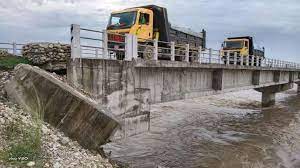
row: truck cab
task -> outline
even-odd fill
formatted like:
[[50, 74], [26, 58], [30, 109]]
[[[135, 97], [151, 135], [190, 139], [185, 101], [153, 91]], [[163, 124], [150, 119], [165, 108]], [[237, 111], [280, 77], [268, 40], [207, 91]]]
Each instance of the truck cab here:
[[143, 41], [149, 39], [153, 39], [153, 11], [149, 9], [143, 8], [130, 8], [132, 9], [127, 9], [120, 11], [113, 12], [110, 17], [109, 23], [107, 27], [107, 32], [110, 34], [132, 34], [137, 36], [139, 41]]
[[223, 56], [227, 56], [227, 54], [231, 55], [232, 57], [236, 52], [237, 56], [246, 56], [250, 54], [249, 51], [249, 39], [226, 39], [223, 44], [221, 53], [222, 51]]
[[242, 37], [233, 37], [225, 39], [221, 49], [221, 56], [223, 59], [225, 64], [226, 61], [227, 63], [227, 58], [229, 58], [230, 62], [228, 63], [233, 64], [234, 56], [236, 56], [239, 63], [243, 62], [244, 65], [247, 60], [246, 57], [249, 56], [249, 60], [247, 61], [251, 62], [253, 60], [257, 65], [261, 65], [261, 62], [264, 58], [264, 48], [262, 49], [255, 48], [254, 45], [253, 38], [249, 36], [244, 36]]

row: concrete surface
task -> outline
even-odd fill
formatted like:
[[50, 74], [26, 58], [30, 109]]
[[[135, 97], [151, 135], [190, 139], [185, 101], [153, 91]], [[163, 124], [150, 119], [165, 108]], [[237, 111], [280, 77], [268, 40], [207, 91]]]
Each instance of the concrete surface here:
[[65, 83], [59, 80], [49, 73], [36, 67], [33, 67], [29, 65], [20, 64], [15, 69], [15, 76], [5, 87], [8, 95], [11, 100], [25, 108], [28, 112], [32, 112], [35, 116], [40, 117], [45, 121], [56, 127], [62, 131], [73, 140], [76, 140], [85, 148], [97, 150], [99, 146], [106, 143], [107, 141], [114, 133], [119, 126], [119, 119], [116, 117], [106, 109], [95, 102], [95, 101], [79, 92]]
[[132, 63], [128, 61], [93, 60], [85, 60], [80, 63], [79, 58], [74, 61], [70, 61], [67, 67], [67, 74], [69, 83], [80, 89], [82, 89], [91, 95], [97, 102], [111, 111], [115, 115], [122, 119], [121, 126], [121, 130], [119, 130], [114, 138], [120, 138], [141, 133], [149, 130], [150, 118], [150, 89], [145, 87], [137, 87], [136, 82], [135, 70], [132, 66]]
[[126, 90], [131, 92], [135, 89], [149, 89], [150, 93], [150, 101], [152, 104], [190, 98], [193, 98], [201, 96], [241, 90], [246, 89], [262, 88], [277, 85], [292, 83], [299, 81], [299, 70], [293, 69], [241, 66], [214, 64], [206, 64], [182, 62], [160, 60], [160, 61], [145, 60], [125, 61], [94, 59], [75, 59], [69, 61], [68, 72], [68, 81], [72, 84], [86, 91], [96, 98], [100, 98], [102, 104], [104, 99], [113, 92], [119, 90]]

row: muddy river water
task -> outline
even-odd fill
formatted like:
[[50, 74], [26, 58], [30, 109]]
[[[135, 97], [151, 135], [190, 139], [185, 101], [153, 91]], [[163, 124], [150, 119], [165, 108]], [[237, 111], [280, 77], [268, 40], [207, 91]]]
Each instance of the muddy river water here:
[[107, 144], [104, 148], [106, 152], [110, 152], [112, 159], [129, 164], [131, 167], [142, 168], [164, 167], [189, 168], [300, 168], [300, 96], [297, 95], [295, 90], [288, 91], [283, 93], [277, 94], [277, 101], [276, 105], [270, 108], [260, 108], [260, 93], [251, 90], [204, 97], [193, 99], [159, 104], [151, 106], [151, 131]]

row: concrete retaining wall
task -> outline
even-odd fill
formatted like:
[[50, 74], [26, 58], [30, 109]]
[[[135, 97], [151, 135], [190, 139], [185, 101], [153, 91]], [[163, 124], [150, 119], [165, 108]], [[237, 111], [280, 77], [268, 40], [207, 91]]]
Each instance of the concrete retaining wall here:
[[15, 69], [15, 76], [5, 87], [8, 95], [10, 99], [24, 107], [28, 112], [32, 112], [33, 116], [41, 117], [47, 122], [63, 131], [68, 136], [74, 140], [76, 140], [85, 148], [97, 150], [99, 146], [107, 142], [107, 141], [115, 132], [119, 125], [120, 120], [107, 110], [105, 107], [101, 106], [91, 99], [54, 77], [50, 74], [36, 67], [20, 64]]

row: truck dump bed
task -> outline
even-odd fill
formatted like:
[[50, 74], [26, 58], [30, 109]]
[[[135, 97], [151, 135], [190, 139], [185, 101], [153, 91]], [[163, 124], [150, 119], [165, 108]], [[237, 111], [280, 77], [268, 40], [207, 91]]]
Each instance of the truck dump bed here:
[[204, 30], [203, 29], [201, 33], [198, 33], [194, 32], [189, 29], [182, 28], [180, 27], [179, 27], [174, 26], [170, 27], [170, 41], [174, 41], [177, 44], [189, 44], [191, 48], [192, 47], [197, 47], [201, 46], [203, 48], [207, 47], [206, 46], [206, 31]]
[[139, 7], [142, 8], [150, 9], [153, 11], [154, 15], [154, 29], [159, 31], [159, 41], [163, 41], [168, 42], [174, 41], [177, 44], [190, 44], [191, 47], [197, 47], [202, 46], [202, 48], [206, 48], [206, 31], [204, 30], [203, 29], [201, 33], [197, 33], [193, 32], [189, 29], [182, 28], [173, 26], [172, 28], [171, 25], [168, 20], [168, 18], [167, 9], [165, 8], [154, 5], [150, 5], [146, 6]]

